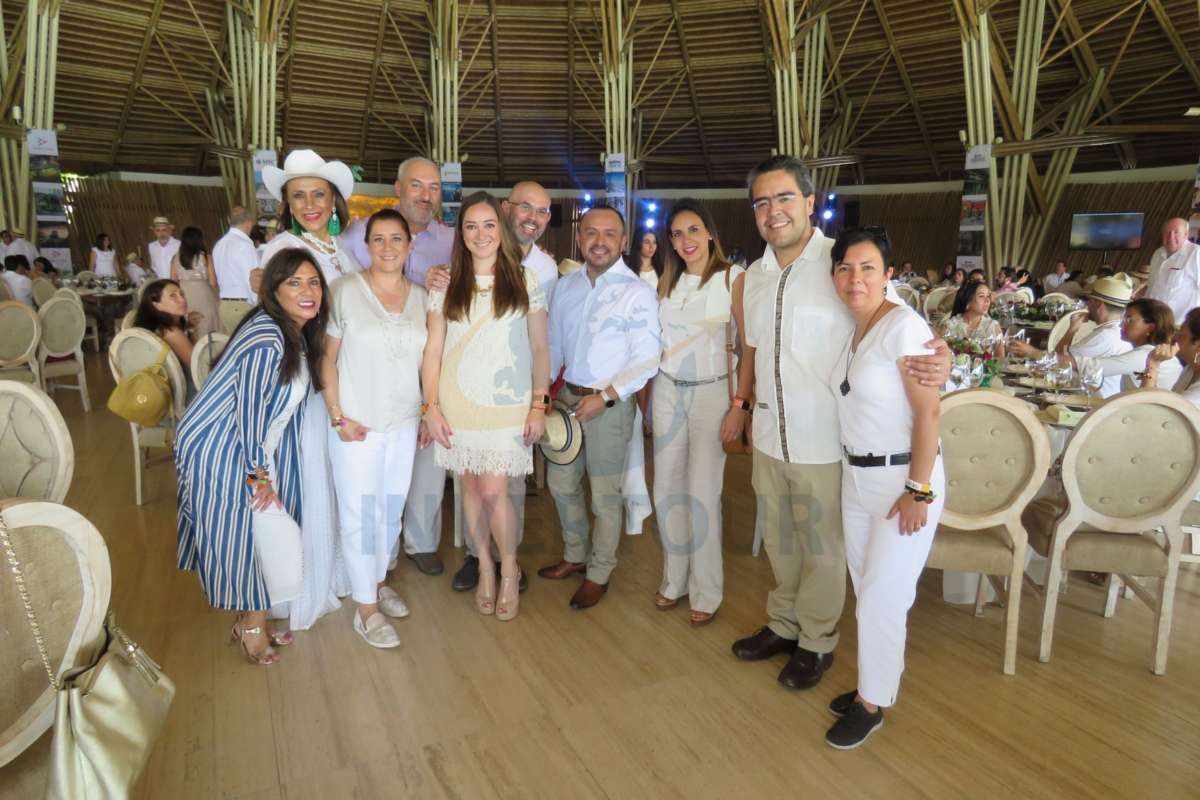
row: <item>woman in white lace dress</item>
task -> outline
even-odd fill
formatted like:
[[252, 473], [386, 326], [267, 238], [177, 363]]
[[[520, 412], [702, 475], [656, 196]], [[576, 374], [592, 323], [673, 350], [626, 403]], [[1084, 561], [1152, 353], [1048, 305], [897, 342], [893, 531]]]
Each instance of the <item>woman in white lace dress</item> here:
[[464, 513], [478, 553], [487, 553], [493, 536], [501, 556], [501, 584], [498, 595], [491, 559], [481, 559], [476, 601], [479, 612], [507, 620], [517, 616], [519, 573], [516, 557], [516, 515], [507, 491], [508, 478], [532, 473], [531, 445], [541, 437], [548, 402], [549, 364], [547, 309], [535, 274], [521, 266], [521, 254], [497, 199], [479, 192], [463, 201], [452, 255], [450, 284], [446, 292], [434, 292], [430, 299], [427, 342], [422, 367], [426, 427], [436, 443], [435, 463], [462, 476]]

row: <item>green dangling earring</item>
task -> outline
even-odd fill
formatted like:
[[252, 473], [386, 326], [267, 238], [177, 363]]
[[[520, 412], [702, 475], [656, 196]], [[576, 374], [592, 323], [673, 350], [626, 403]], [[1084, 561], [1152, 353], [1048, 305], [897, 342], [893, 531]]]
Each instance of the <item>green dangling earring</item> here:
[[291, 224], [291, 231], [294, 235], [299, 236], [304, 232], [299, 223], [297, 219], [293, 218]]
[[327, 230], [330, 236], [337, 237], [340, 233], [342, 228], [338, 214], [334, 211], [331, 215], [327, 226]]

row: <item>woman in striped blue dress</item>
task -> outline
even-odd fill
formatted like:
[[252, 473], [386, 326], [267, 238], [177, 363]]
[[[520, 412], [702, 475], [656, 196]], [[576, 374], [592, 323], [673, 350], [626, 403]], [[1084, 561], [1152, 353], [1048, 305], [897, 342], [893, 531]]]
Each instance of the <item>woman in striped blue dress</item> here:
[[280, 507], [299, 523], [301, 504], [299, 436], [303, 419], [303, 401], [312, 382], [319, 391], [318, 363], [322, 357], [328, 308], [326, 284], [309, 251], [296, 248], [279, 251], [265, 264], [258, 306], [243, 319], [203, 388], [184, 414], [177, 436], [176, 459], [178, 478], [178, 562], [181, 569], [196, 569], [210, 605], [241, 612], [231, 631], [250, 662], [267, 666], [279, 660], [272, 646], [291, 644], [291, 632], [267, 632], [266, 621], [271, 602], [255, 555], [252, 514]]

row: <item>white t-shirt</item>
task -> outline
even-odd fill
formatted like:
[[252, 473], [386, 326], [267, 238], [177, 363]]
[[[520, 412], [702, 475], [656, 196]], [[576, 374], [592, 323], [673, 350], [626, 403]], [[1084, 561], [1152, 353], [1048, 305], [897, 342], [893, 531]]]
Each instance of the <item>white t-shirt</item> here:
[[5, 270], [2, 274], [3, 279], [5, 280], [14, 299], [32, 307], [34, 305], [33, 298], [32, 283], [31, 279], [26, 276], [10, 270]]
[[92, 251], [95, 257], [95, 271], [98, 276], [103, 277], [112, 277], [116, 276], [115, 263], [115, 251], [111, 250], [104, 251], [93, 246]]
[[147, 247], [150, 259], [150, 268], [159, 279], [168, 279], [172, 276], [170, 267], [172, 260], [178, 252], [181, 244], [180, 240], [171, 237], [165, 245], [160, 244], [157, 240], [150, 242]]
[[1151, 258], [1149, 279], [1146, 296], [1164, 302], [1173, 310], [1176, 324], [1181, 324], [1187, 312], [1200, 304], [1200, 245], [1190, 242], [1184, 242], [1180, 249], [1168, 257], [1164, 248], [1158, 248]]
[[732, 266], [728, 273], [730, 287], [726, 289], [726, 273], [717, 273], [701, 288], [699, 275], [683, 274], [669, 296], [659, 302], [659, 313], [663, 351], [660, 368], [663, 373], [678, 380], [697, 381], [723, 376], [728, 372], [727, 339], [726, 327], [732, 318], [732, 290], [735, 280], [746, 272], [742, 267]]
[[428, 296], [424, 288], [410, 282], [409, 295], [402, 313], [392, 313], [387, 311], [371, 289], [365, 273], [360, 272], [337, 279], [331, 289], [331, 311], [326, 335], [342, 340], [337, 359], [339, 397], [343, 414], [373, 431], [389, 432], [405, 425], [413, 425], [419, 422], [422, 399], [419, 374], [427, 334], [426, 319]]
[[[1092, 358], [1101, 359], [1124, 354], [1132, 350], [1132, 345], [1122, 339], [1120, 335], [1120, 319], [1115, 319], [1097, 326], [1085, 336], [1071, 344], [1067, 351], [1077, 360], [1081, 358]], [[1107, 398], [1120, 392], [1122, 376], [1116, 373], [1110, 374], [1106, 372], [1100, 390], [1100, 396]], [[1145, 362], [1143, 357], [1141, 366], [1136, 371], [1144, 370]]]
[[[839, 353], [826, 382], [836, 400], [841, 443], [854, 455], [904, 453], [912, 450], [913, 414], [904, 386], [899, 359], [905, 356], [932, 354], [925, 344], [933, 338], [929, 325], [910, 307], [902, 304], [886, 312], [866, 334], [855, 353], [850, 353], [853, 330], [843, 343], [829, 342], [830, 349]], [[849, 383], [849, 393], [842, 395], [843, 380]]]
[[534, 244], [522, 262], [522, 266], [531, 270], [536, 277], [543, 295], [546, 307], [549, 308], [555, 286], [559, 277], [557, 265], [551, 256]]

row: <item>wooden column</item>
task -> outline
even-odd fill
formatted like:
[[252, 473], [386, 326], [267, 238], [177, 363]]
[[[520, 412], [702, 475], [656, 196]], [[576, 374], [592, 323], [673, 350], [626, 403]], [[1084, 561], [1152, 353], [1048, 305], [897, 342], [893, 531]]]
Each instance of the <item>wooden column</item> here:
[[31, 241], [36, 241], [30, 180], [29, 157], [24, 131], [28, 129], [53, 129], [60, 0], [28, 0], [12, 30], [12, 55], [9, 61], [10, 44], [5, 35], [4, 11], [0, 7], [0, 125], [8, 129], [0, 137], [0, 227], [22, 227]]
[[431, 106], [430, 115], [431, 157], [437, 164], [460, 161], [458, 147], [458, 99], [459, 85], [458, 74], [460, 55], [459, 49], [458, 0], [432, 0], [430, 11], [431, 20], [430, 61]]
[[805, 156], [806, 143], [801, 117], [803, 112], [797, 53], [793, 43], [797, 30], [797, 22], [794, 4], [789, 0], [762, 0], [764, 18], [770, 42], [771, 68], [775, 90], [776, 138], [776, 153]]
[[628, 34], [633, 25], [635, 14], [631, 13], [626, 0], [600, 0], [600, 66], [604, 93], [605, 155], [623, 153], [625, 157], [625, 207], [632, 216], [631, 197], [640, 173], [640, 137], [635, 136], [635, 124], [639, 119], [634, 108], [632, 39]]
[[[988, 14], [976, 14], [974, 0], [956, 0], [955, 9], [960, 25], [967, 117], [966, 139], [963, 143], [967, 149], [980, 145], [993, 143], [995, 138], [991, 79], [990, 74], [991, 57]], [[985, 210], [985, 237], [984, 260], [987, 270], [991, 273], [996, 272], [998, 240], [994, 233], [998, 216], [995, 203], [989, 201]], [[994, 157], [989, 164], [989, 188], [997, 182]]]

